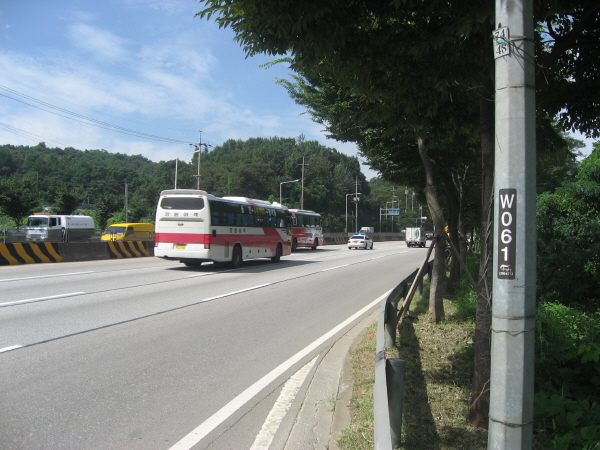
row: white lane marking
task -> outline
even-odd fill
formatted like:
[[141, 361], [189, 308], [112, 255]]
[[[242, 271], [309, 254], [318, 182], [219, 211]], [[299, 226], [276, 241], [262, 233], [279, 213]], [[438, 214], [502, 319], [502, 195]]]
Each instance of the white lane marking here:
[[75, 293], [70, 293], [58, 295], [43, 297], [29, 299], [9, 302], [0, 303], [0, 307], [8, 306], [13, 305], [25, 303], [42, 301], [46, 300], [55, 299], [73, 296], [85, 294], [85, 292], [73, 292]]
[[202, 440], [204, 437], [227, 419], [262, 390], [284, 373], [290, 368], [344, 328], [376, 305], [380, 303], [390, 291], [387, 292], [332, 329], [274, 369], [237, 396], [170, 448], [170, 450], [189, 450]]
[[0, 348], [0, 353], [10, 351], [19, 348], [23, 347], [20, 345], [14, 345], [12, 346], [7, 347], [3, 348]]
[[25, 280], [43, 279], [46, 278], [58, 277], [76, 275], [95, 273], [94, 271], [88, 271], [84, 272], [68, 273], [63, 274], [49, 275], [44, 276], [28, 277], [20, 278], [6, 279], [0, 280], [0, 282], [20, 281]]
[[256, 286], [240, 290], [212, 297], [201, 300], [199, 303], [211, 301], [218, 299], [227, 297], [241, 293], [250, 291], [266, 287], [272, 284], [273, 283], [268, 283], [266, 284], [258, 285]]
[[280, 394], [272, 409], [264, 423], [250, 450], [265, 450], [269, 448], [280, 425], [308, 374], [319, 356], [317, 356], [298, 371], [287, 381], [282, 389]]
[[323, 272], [333, 270], [339, 269], [345, 267], [352, 265], [350, 264], [345, 264], [343, 265], [334, 267], [330, 268], [328, 268], [321, 271]]

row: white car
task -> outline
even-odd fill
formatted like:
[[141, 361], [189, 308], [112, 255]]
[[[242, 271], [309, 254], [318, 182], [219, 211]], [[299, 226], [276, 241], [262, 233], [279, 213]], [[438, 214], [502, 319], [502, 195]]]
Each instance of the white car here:
[[348, 249], [352, 249], [356, 248], [357, 249], [361, 248], [366, 250], [367, 249], [373, 249], [373, 242], [368, 236], [364, 235], [353, 235], [348, 241]]

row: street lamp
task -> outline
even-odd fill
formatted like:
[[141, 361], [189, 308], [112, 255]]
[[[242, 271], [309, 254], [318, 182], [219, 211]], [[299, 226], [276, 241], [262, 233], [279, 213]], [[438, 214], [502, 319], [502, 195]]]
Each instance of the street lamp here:
[[282, 205], [282, 185], [288, 183], [293, 183], [301, 181], [300, 179], [295, 179], [297, 180], [292, 180], [288, 181], [280, 182], [280, 205]]
[[358, 203], [359, 199], [359, 197], [358, 196], [362, 194], [357, 192], [355, 193], [346, 194], [346, 214], [345, 231], [346, 235], [348, 231], [348, 196], [353, 195], [355, 196], [353, 200], [356, 204]]

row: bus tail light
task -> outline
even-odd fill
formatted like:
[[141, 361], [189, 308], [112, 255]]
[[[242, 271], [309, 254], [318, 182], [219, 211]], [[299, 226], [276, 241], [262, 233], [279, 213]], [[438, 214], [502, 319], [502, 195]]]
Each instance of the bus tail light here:
[[210, 249], [211, 245], [211, 236], [210, 234], [206, 234], [204, 238], [204, 249]]

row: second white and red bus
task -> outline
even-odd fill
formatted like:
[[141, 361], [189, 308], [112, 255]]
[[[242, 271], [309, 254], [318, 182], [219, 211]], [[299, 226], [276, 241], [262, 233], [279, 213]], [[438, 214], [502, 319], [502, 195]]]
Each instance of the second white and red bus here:
[[289, 212], [291, 217], [292, 235], [292, 251], [296, 251], [297, 248], [304, 247], [312, 248], [314, 251], [321, 244], [323, 243], [323, 232], [322, 219], [320, 214], [313, 211], [294, 209], [290, 209]]
[[287, 207], [266, 201], [239, 197], [226, 197], [220, 198], [201, 190], [175, 189], [162, 191], [157, 206], [155, 232], [155, 256], [169, 260], [178, 260], [188, 266], [198, 266], [205, 262], [229, 262], [234, 267], [238, 267], [243, 260], [258, 258], [269, 258], [274, 262], [278, 262], [282, 256], [288, 256], [291, 251], [291, 230], [289, 226], [289, 211]]

